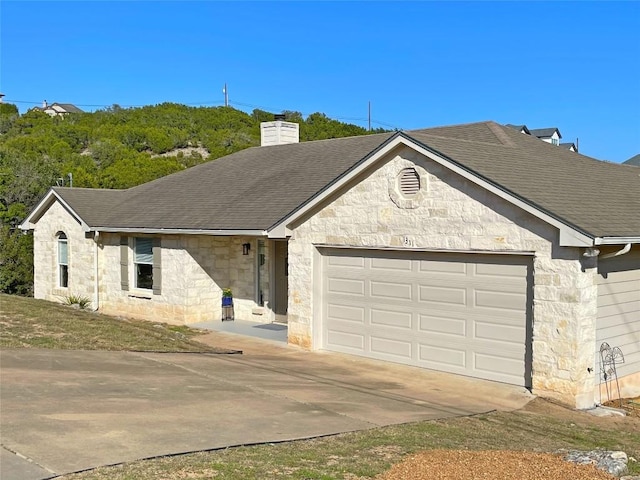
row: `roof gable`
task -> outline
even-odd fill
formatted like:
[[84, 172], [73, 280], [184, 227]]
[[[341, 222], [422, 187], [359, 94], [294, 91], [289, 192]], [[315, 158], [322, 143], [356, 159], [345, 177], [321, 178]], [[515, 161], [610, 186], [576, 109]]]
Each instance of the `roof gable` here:
[[539, 138], [548, 138], [552, 137], [556, 132], [558, 136], [558, 137], [562, 139], [562, 135], [560, 133], [559, 129], [555, 127], [550, 127], [552, 128], [531, 129], [529, 130], [531, 135], [536, 137]]

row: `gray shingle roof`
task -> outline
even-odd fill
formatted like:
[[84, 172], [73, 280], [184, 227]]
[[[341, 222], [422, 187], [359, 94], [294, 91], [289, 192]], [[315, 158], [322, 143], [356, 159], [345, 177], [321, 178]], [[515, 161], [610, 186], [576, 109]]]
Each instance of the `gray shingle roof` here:
[[126, 190], [116, 190], [81, 188], [53, 187], [52, 189], [90, 226], [99, 225], [101, 221], [112, 213], [116, 205], [122, 203]]
[[527, 134], [530, 134], [530, 131], [525, 124], [522, 125], [506, 124], [506, 126], [517, 130], [521, 132], [523, 131]]
[[623, 164], [636, 166], [640, 166], [640, 154], [638, 154], [634, 156], [623, 162]]
[[[266, 147], [254, 147], [124, 191], [119, 203], [111, 208], [107, 215], [92, 215], [91, 227], [235, 230], [263, 230], [272, 226], [394, 135], [388, 133], [372, 135]], [[102, 203], [101, 199], [84, 199], [84, 209]], [[66, 199], [71, 189], [55, 189]]]
[[71, 113], [85, 113], [81, 109], [72, 104], [66, 103], [55, 103], [50, 106], [57, 105], [63, 108], [66, 112]]
[[559, 147], [566, 149], [570, 149], [571, 148], [576, 149], [575, 143], [571, 142], [561, 142], [563, 143], [559, 143]]
[[402, 135], [442, 155], [457, 164], [579, 230], [594, 236], [640, 236], [640, 178], [635, 168], [600, 161], [557, 147], [493, 122], [482, 122], [472, 124], [412, 131], [399, 134], [381, 134], [248, 149], [127, 190], [114, 192], [101, 190], [59, 188], [55, 189], [90, 226], [97, 228], [146, 228], [228, 230], [265, 230], [276, 224], [368, 157], [395, 135]]
[[[627, 166], [600, 161], [553, 145], [492, 122], [481, 123], [411, 132], [410, 136], [520, 198], [585, 233], [595, 236], [640, 236], [640, 177]], [[466, 137], [484, 138], [482, 142], [451, 139], [460, 136], [460, 132], [465, 132]], [[496, 140], [489, 141], [492, 134]]]
[[531, 135], [536, 137], [538, 138], [542, 138], [551, 137], [555, 131], [556, 132], [557, 132], [559, 137], [562, 138], [562, 136], [560, 133], [559, 129], [555, 127], [551, 127], [549, 128], [533, 129], [529, 129]]

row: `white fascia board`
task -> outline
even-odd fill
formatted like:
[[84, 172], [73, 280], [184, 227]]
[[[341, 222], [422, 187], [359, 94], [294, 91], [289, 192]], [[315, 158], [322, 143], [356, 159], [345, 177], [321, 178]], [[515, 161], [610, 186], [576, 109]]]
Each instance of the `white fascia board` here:
[[594, 245], [610, 245], [627, 244], [631, 243], [632, 244], [640, 244], [640, 237], [598, 237], [594, 239]]
[[268, 238], [273, 239], [284, 239], [289, 238], [292, 234], [292, 230], [286, 226], [284, 222], [281, 222], [272, 229], [268, 231]]
[[322, 203], [325, 199], [361, 173], [398, 146], [403, 145], [413, 149], [430, 159], [456, 173], [479, 186], [491, 192], [510, 203], [524, 210], [547, 223], [559, 229], [560, 233], [560, 246], [571, 246], [580, 247], [593, 246], [593, 238], [569, 226], [564, 223], [505, 191], [445, 158], [440, 156], [405, 136], [399, 135], [384, 146], [364, 162], [356, 167], [310, 202], [274, 226], [269, 232], [275, 231], [290, 224], [303, 216], [310, 210]]
[[70, 207], [70, 205], [63, 200], [61, 196], [51, 189], [36, 206], [24, 221], [20, 224], [18, 228], [25, 231], [32, 230], [35, 228], [34, 218], [38, 218], [42, 216], [54, 201], [58, 201], [76, 220], [81, 226], [83, 231], [87, 232], [92, 231], [86, 222]]
[[359, 250], [388, 251], [392, 252], [443, 253], [483, 254], [511, 256], [534, 256], [536, 252], [521, 250], [488, 250], [472, 249], [468, 250], [458, 249], [437, 249], [431, 248], [409, 247], [372, 246], [347, 245], [335, 244], [326, 244], [316, 243], [314, 247], [321, 249]]
[[105, 233], [128, 233], [151, 234], [164, 234], [171, 235], [175, 234], [192, 235], [223, 236], [244, 236], [265, 237], [267, 236], [267, 232], [263, 230], [218, 230], [196, 229], [174, 229], [152, 228], [128, 228], [106, 227], [93, 227], [92, 230], [96, 230]]

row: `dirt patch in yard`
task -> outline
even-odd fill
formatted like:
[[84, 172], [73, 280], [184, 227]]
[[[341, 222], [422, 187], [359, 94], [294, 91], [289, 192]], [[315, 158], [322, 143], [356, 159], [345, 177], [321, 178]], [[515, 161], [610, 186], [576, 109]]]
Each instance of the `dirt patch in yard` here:
[[555, 454], [508, 451], [472, 451], [450, 450], [428, 450], [411, 455], [402, 462], [395, 465], [387, 472], [377, 477], [377, 480], [519, 480], [557, 480], [561, 479], [582, 480], [610, 480], [615, 477], [597, 469], [594, 465], [579, 465], [567, 462]]
[[[375, 480], [508, 480], [512, 479], [543, 480], [569, 479], [574, 480], [609, 480], [617, 478], [599, 469], [594, 465], [577, 465], [566, 460], [559, 454], [525, 451], [497, 450], [449, 450], [435, 449], [413, 453], [384, 473], [377, 476]], [[576, 435], [582, 435], [581, 431], [587, 431], [594, 427], [614, 428], [618, 425], [621, 431], [633, 431], [640, 432], [640, 408], [639, 399], [625, 399], [624, 404], [629, 415], [625, 417], [619, 416], [596, 417], [581, 411], [577, 411], [551, 401], [538, 398], [531, 402], [519, 412], [526, 414], [551, 416], [560, 422], [568, 422], [576, 427]], [[620, 409], [620, 401], [616, 400], [611, 406]], [[514, 445], [513, 448], [527, 448], [527, 445]], [[528, 448], [537, 449], [533, 444]]]
[[604, 403], [605, 406], [624, 410], [629, 417], [640, 418], [640, 397], [636, 397], [634, 398], [627, 398], [609, 401]]

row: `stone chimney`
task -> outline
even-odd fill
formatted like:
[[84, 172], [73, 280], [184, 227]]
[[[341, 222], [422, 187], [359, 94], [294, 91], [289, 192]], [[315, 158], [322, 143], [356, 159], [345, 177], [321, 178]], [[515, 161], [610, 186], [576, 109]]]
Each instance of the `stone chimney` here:
[[261, 132], [261, 146], [268, 146], [295, 143], [299, 143], [299, 124], [292, 122], [288, 122], [284, 120], [285, 116], [281, 114], [276, 114], [273, 122], [262, 122], [260, 126]]

